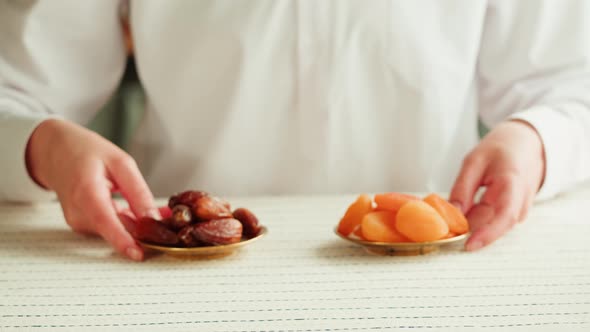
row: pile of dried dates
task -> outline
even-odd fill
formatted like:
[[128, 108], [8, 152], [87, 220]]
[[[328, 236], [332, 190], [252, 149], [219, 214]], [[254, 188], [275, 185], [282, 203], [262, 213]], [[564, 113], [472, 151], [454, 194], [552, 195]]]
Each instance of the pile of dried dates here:
[[232, 244], [241, 241], [242, 237], [247, 238], [256, 237], [260, 231], [260, 226], [257, 218], [250, 210], [241, 207], [232, 212], [229, 202], [201, 191], [186, 191], [175, 195], [169, 199], [168, 205], [172, 212], [171, 216], [160, 220], [144, 217], [139, 220], [132, 235], [138, 240], [160, 245], [179, 247], [193, 247]]

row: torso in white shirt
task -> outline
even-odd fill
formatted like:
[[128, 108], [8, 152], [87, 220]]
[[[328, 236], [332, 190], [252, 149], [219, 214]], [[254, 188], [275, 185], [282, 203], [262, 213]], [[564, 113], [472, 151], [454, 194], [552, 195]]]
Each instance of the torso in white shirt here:
[[410, 1], [186, 1], [180, 2], [136, 1], [131, 3], [131, 20], [138, 70], [149, 99], [149, 108], [132, 145], [131, 151], [155, 193], [164, 195], [182, 188], [195, 187], [227, 194], [328, 193], [394, 190], [407, 191], [448, 190], [459, 168], [463, 155], [477, 142], [476, 65], [485, 5], [480, 2], [465, 1], [456, 6], [434, 1], [426, 7]]
[[[368, 192], [387, 191], [449, 191], [465, 154], [478, 143], [477, 117], [489, 128], [508, 117], [528, 122], [537, 130], [545, 146], [546, 174], [540, 196], [548, 197], [590, 178], [590, 93], [589, 1], [491, 0], [377, 0], [267, 1], [199, 0], [130, 0], [130, 15], [137, 67], [148, 97], [148, 108], [129, 149], [157, 197], [187, 188], [199, 188], [223, 195]], [[123, 0], [0, 1], [0, 149], [4, 158], [0, 162], [0, 199], [39, 201], [48, 194], [32, 181], [23, 162], [24, 149], [35, 126], [53, 113], [85, 125], [114, 92], [124, 70], [126, 55], [119, 13]]]

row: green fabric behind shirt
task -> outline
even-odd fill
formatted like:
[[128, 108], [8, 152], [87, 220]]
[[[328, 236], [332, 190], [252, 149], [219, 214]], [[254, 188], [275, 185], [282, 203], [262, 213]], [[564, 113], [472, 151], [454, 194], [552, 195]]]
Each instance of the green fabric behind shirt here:
[[[134, 62], [130, 60], [127, 67], [126, 72], [122, 81], [116, 92], [111, 99], [89, 124], [88, 127], [119, 146], [124, 149], [126, 148], [143, 115], [145, 107], [145, 94], [142, 88], [135, 70]], [[481, 122], [479, 122], [478, 127], [481, 138], [489, 131]]]
[[119, 146], [125, 150], [143, 115], [145, 107], [145, 94], [142, 88], [135, 70], [134, 62], [130, 59], [123, 78], [120, 85], [110, 100], [98, 113], [93, 120], [89, 123], [88, 127]]

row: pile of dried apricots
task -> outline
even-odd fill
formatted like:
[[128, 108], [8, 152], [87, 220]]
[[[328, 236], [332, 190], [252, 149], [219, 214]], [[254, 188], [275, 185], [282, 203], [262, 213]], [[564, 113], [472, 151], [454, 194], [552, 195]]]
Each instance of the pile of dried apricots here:
[[418, 197], [401, 193], [383, 193], [374, 196], [374, 200], [367, 194], [360, 195], [348, 208], [345, 214], [340, 221], [337, 230], [340, 234], [352, 238], [359, 238], [366, 241], [396, 243], [405, 242], [427, 242], [450, 238], [467, 233], [470, 227], [462, 212], [446, 200], [436, 194], [431, 194], [422, 199]]

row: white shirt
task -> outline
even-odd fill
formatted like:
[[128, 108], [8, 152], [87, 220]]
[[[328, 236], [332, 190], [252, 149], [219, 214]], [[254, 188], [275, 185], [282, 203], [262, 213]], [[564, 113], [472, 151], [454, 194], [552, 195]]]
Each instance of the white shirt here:
[[[475, 1], [471, 0], [441, 1], [329, 1], [174, 1], [142, 0], [129, 3], [138, 72], [150, 104], [129, 149], [154, 193], [162, 197], [185, 188], [199, 188], [223, 195], [400, 191], [449, 191], [465, 155], [478, 141], [477, 118], [490, 127], [511, 116], [526, 120], [538, 130], [544, 142], [547, 159], [546, 179], [542, 191], [548, 196], [590, 177], [590, 24], [590, 1], [539, 1], [535, 0]], [[125, 53], [119, 17], [120, 2], [114, 0], [0, 1], [0, 199], [35, 200], [46, 194], [28, 177], [23, 154], [33, 128], [52, 113], [85, 125], [112, 94], [124, 71]]]

